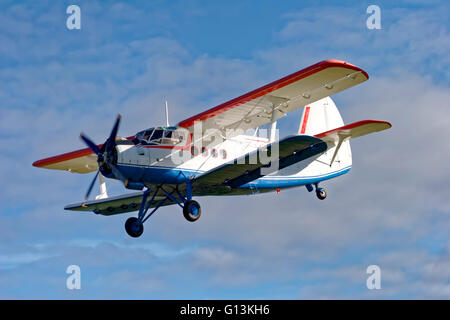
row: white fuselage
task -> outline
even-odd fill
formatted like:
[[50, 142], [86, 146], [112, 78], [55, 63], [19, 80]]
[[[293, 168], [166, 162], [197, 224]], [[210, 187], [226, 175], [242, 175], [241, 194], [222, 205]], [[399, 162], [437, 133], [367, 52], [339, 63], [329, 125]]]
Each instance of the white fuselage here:
[[[191, 177], [204, 173], [252, 152], [262, 148], [269, 143], [269, 139], [245, 135], [240, 135], [224, 141], [210, 148], [190, 147], [163, 145], [149, 145], [145, 146], [125, 145], [118, 145], [118, 166], [124, 173], [135, 181], [152, 184], [181, 184]], [[350, 146], [347, 141], [340, 149], [334, 162], [330, 167], [331, 158], [335, 148], [331, 148], [324, 153], [267, 175], [252, 182], [241, 186], [241, 188], [262, 189], [273, 189], [311, 184], [346, 173], [351, 168], [351, 153]]]

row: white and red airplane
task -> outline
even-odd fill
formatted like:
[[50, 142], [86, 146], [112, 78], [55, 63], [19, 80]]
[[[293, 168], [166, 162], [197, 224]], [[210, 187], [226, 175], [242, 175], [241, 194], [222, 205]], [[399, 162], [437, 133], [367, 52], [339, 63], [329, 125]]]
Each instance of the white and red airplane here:
[[[185, 218], [189, 221], [197, 221], [201, 213], [200, 205], [193, 197], [212, 195], [216, 196], [250, 194], [273, 191], [279, 192], [282, 188], [305, 186], [308, 191], [315, 191], [318, 198], [324, 200], [327, 192], [319, 186], [319, 182], [340, 176], [350, 171], [352, 160], [349, 139], [390, 128], [391, 124], [385, 121], [367, 120], [345, 125], [336, 106], [329, 96], [367, 80], [369, 75], [360, 68], [340, 60], [325, 60], [180, 122], [175, 126], [156, 127], [141, 131], [134, 136], [126, 138], [117, 137], [120, 118], [119, 114], [109, 137], [103, 145], [97, 145], [81, 133], [81, 137], [87, 148], [36, 161], [32, 165], [42, 168], [64, 170], [79, 173], [97, 172], [87, 191], [84, 202], [66, 206], [65, 210], [92, 211], [97, 214], [112, 215], [139, 210], [137, 217], [130, 217], [124, 225], [129, 236], [138, 237], [143, 233], [143, 223], [161, 206], [177, 204], [181, 207]], [[288, 113], [305, 106], [297, 134], [276, 141], [276, 122]], [[126, 188], [140, 191], [112, 197], [108, 197], [104, 177], [121, 180]], [[100, 194], [93, 200], [87, 200], [98, 176], [100, 176]], [[270, 133], [266, 139], [257, 136], [258, 127], [270, 124]], [[247, 133], [254, 128], [254, 135]]]

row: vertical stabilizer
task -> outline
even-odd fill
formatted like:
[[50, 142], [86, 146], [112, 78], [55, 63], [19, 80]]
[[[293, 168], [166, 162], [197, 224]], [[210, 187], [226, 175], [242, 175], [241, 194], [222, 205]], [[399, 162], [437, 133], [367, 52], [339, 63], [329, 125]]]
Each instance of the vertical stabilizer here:
[[301, 119], [298, 133], [301, 134], [311, 135], [313, 136], [320, 133], [340, 127], [344, 125], [343, 120], [336, 106], [330, 96], [322, 99], [304, 107], [303, 114]]
[[[311, 104], [304, 107], [299, 127], [298, 134], [301, 134], [314, 136], [321, 133], [344, 126], [344, 123], [339, 111], [333, 101], [330, 97], [326, 97]], [[346, 167], [351, 165], [352, 161], [350, 145], [350, 141], [346, 140], [332, 147], [318, 159], [321, 162], [328, 164], [329, 167]]]

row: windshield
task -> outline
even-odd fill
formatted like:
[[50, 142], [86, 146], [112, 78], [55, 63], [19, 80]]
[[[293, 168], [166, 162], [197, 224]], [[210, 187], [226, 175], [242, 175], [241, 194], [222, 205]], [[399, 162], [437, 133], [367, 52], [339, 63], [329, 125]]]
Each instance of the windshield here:
[[170, 127], [167, 128], [163, 127], [158, 127], [156, 128], [151, 128], [140, 132], [136, 134], [133, 140], [134, 144], [151, 145], [174, 145], [178, 144], [184, 140], [183, 134], [174, 128]]

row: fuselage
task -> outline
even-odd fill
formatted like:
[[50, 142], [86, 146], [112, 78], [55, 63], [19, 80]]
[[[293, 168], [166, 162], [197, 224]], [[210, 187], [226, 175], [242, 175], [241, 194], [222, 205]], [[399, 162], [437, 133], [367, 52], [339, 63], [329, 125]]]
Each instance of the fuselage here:
[[[117, 155], [117, 168], [134, 183], [153, 184], [169, 184], [176, 185], [185, 183], [188, 179], [240, 158], [246, 154], [262, 149], [269, 143], [269, 139], [255, 136], [239, 135], [210, 146], [196, 146], [189, 137], [184, 142], [168, 140], [164, 141], [164, 137], [158, 139], [157, 143], [146, 143], [144, 139], [120, 142], [116, 145]], [[349, 144], [345, 154], [341, 154], [339, 159], [330, 166], [329, 155], [333, 148], [323, 154], [295, 164], [238, 187], [242, 189], [249, 189], [252, 193], [261, 190], [285, 188], [317, 183], [344, 174], [351, 169], [351, 153]]]

